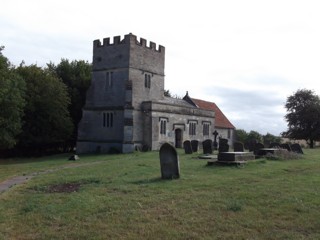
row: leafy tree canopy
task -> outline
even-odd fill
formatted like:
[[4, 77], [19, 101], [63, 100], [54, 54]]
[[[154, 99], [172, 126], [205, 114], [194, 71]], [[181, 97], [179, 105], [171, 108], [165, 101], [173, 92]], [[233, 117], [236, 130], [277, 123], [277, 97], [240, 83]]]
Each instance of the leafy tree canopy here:
[[20, 75], [25, 79], [27, 88], [26, 93], [26, 104], [23, 128], [23, 132], [20, 137], [20, 147], [32, 147], [39, 150], [46, 148], [50, 146], [63, 143], [67, 139], [68, 139], [73, 129], [73, 125], [68, 111], [68, 107], [70, 103], [70, 99], [68, 95], [66, 86], [55, 76], [49, 71], [36, 66], [37, 65], [25, 66], [21, 65], [17, 70]]
[[17, 135], [21, 132], [23, 109], [25, 105], [24, 97], [25, 89], [25, 83], [23, 79], [16, 73], [14, 68], [6, 57], [1, 53], [4, 47], [0, 47], [0, 149], [8, 149], [14, 147], [17, 142]]
[[296, 139], [305, 139], [312, 149], [315, 141], [320, 140], [320, 101], [319, 97], [313, 91], [305, 89], [300, 89], [292, 95], [288, 97], [285, 106], [287, 110], [287, 114], [285, 116], [288, 126], [288, 130], [281, 134], [285, 137]]
[[71, 143], [75, 144], [77, 137], [77, 131], [78, 125], [82, 117], [82, 109], [85, 103], [87, 89], [89, 88], [91, 81], [91, 64], [85, 61], [81, 60], [79, 61], [75, 60], [70, 62], [68, 59], [62, 59], [58, 65], [55, 65], [52, 63], [47, 64], [49, 71], [56, 75], [57, 77], [61, 79], [63, 83], [67, 86], [67, 90], [71, 100], [71, 104], [69, 106], [69, 110], [73, 123], [75, 127], [71, 139]]
[[236, 140], [240, 142], [244, 143], [246, 142], [248, 138], [248, 134], [245, 130], [241, 129], [236, 129]]

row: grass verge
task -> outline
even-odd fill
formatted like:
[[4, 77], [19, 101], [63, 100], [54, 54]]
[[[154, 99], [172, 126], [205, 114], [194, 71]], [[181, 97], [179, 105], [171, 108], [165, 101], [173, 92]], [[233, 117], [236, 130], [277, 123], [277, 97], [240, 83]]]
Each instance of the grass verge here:
[[[245, 167], [239, 168], [231, 166], [206, 166], [206, 161], [196, 159], [196, 154], [186, 155], [179, 150], [181, 178], [174, 180], [161, 180], [158, 152], [113, 155], [81, 156], [81, 160], [72, 164], [87, 164], [82, 166], [71, 168], [61, 168], [69, 163], [66, 155], [61, 155], [29, 161], [12, 159], [10, 163], [0, 162], [0, 177], [4, 179], [11, 176], [47, 170], [52, 168], [60, 170], [36, 176], [25, 184], [15, 187], [0, 195], [0, 239], [320, 239], [320, 174], [320, 149], [306, 150], [303, 158], [291, 160], [271, 160], [262, 159], [248, 163]], [[69, 186], [72, 190], [64, 192]], [[4, 168], [10, 170], [5, 172]]]

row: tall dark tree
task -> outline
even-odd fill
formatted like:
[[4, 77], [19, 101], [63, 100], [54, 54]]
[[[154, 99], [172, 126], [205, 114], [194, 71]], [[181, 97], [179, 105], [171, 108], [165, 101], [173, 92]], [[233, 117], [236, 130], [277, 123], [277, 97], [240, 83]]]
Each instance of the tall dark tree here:
[[16, 73], [14, 68], [6, 57], [1, 53], [4, 47], [0, 47], [0, 150], [12, 148], [16, 144], [17, 140], [17, 135], [21, 132], [23, 109], [25, 105], [24, 97], [25, 87], [25, 83], [23, 79]]
[[26, 83], [26, 104], [24, 114], [23, 132], [20, 136], [19, 148], [26, 149], [34, 153], [34, 151], [41, 152], [50, 149], [56, 149], [65, 143], [65, 142], [70, 136], [73, 130], [73, 125], [68, 110], [68, 106], [70, 103], [70, 99], [68, 95], [66, 86], [55, 76], [47, 70], [36, 66], [37, 65], [25, 66], [22, 65], [17, 68], [18, 73], [22, 76]]
[[77, 131], [78, 125], [82, 117], [82, 109], [85, 103], [87, 89], [89, 88], [91, 81], [91, 65], [87, 62], [82, 60], [78, 61], [75, 60], [70, 62], [68, 59], [62, 59], [60, 63], [56, 66], [52, 63], [48, 64], [48, 69], [59, 77], [67, 87], [71, 102], [68, 109], [74, 125], [75, 127], [72, 135], [70, 141], [74, 146], [77, 138]]
[[247, 137], [249, 141], [251, 140], [255, 140], [259, 142], [262, 142], [262, 136], [259, 132], [252, 130], [248, 133], [248, 136]]
[[292, 95], [288, 97], [285, 106], [287, 110], [287, 114], [285, 116], [288, 126], [288, 130], [281, 134], [285, 137], [293, 139], [302, 139], [306, 140], [311, 149], [314, 147], [314, 141], [320, 140], [320, 101], [319, 97], [313, 91], [305, 89], [300, 89]]
[[248, 134], [245, 130], [241, 129], [236, 129], [236, 140], [240, 142], [244, 143], [246, 142], [248, 138]]

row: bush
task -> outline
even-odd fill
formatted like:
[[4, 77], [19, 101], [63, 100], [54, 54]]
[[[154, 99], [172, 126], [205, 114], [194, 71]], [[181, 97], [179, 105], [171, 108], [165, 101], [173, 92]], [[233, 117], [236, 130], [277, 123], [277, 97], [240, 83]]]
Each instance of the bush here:
[[302, 155], [294, 152], [289, 151], [285, 149], [278, 149], [280, 150], [276, 151], [272, 154], [273, 153], [268, 153], [266, 156], [267, 159], [270, 160], [287, 160], [298, 159], [302, 158]]

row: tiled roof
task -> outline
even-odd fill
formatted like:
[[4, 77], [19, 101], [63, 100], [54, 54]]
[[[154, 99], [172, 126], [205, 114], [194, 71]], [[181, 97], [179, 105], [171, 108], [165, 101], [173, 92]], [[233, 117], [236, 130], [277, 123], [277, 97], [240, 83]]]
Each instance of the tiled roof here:
[[207, 110], [213, 110], [215, 113], [215, 126], [219, 128], [224, 128], [235, 129], [234, 125], [230, 122], [227, 118], [215, 103], [202, 100], [198, 99], [191, 98], [191, 99], [199, 108]]

